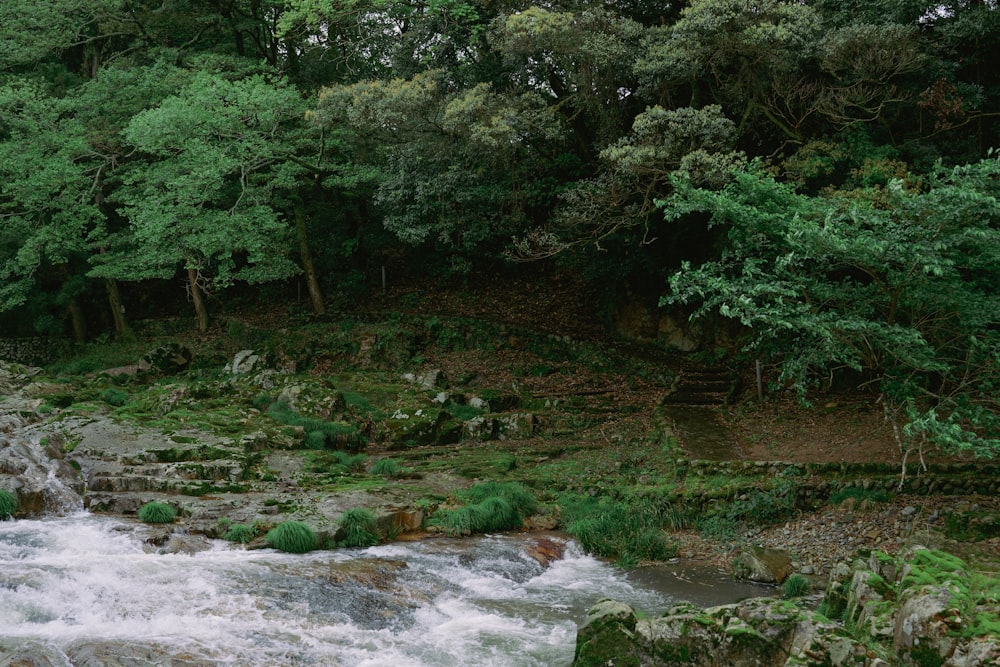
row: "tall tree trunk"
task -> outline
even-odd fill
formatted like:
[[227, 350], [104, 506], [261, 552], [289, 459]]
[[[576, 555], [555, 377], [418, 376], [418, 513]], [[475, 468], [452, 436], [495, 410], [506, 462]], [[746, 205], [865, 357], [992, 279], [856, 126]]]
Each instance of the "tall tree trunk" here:
[[187, 269], [188, 277], [188, 284], [191, 296], [195, 309], [199, 333], [206, 333], [208, 328], [209, 319], [207, 310], [202, 292], [198, 284], [198, 272], [196, 268], [192, 267]]
[[67, 306], [67, 312], [69, 314], [75, 342], [80, 343], [84, 342], [86, 335], [85, 323], [83, 317], [82, 310], [76, 300], [72, 300]]
[[325, 303], [318, 279], [313, 258], [308, 240], [306, 218], [301, 206], [295, 206], [294, 210], [297, 236], [299, 241], [301, 261], [302, 261], [313, 310], [316, 315], [323, 315], [325, 311]]
[[117, 283], [113, 278], [107, 278], [105, 282], [109, 300], [110, 307], [115, 328], [115, 335], [118, 340], [127, 340], [131, 339], [132, 335], [125, 318], [125, 313]]

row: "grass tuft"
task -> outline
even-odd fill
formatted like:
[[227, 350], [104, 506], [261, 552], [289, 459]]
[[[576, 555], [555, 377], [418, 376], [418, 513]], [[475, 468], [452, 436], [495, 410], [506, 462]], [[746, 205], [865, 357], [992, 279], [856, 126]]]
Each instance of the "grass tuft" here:
[[345, 511], [341, 516], [338, 525], [344, 537], [338, 544], [348, 548], [373, 546], [380, 541], [376, 533], [376, 517], [372, 511], [361, 507]]
[[254, 527], [243, 524], [235, 524], [230, 526], [224, 536], [225, 540], [242, 544], [246, 544], [253, 540], [256, 535], [256, 531]]
[[391, 478], [395, 477], [399, 477], [409, 473], [409, 470], [393, 459], [380, 459], [371, 465], [369, 469], [369, 474]]
[[318, 547], [318, 536], [307, 524], [297, 521], [286, 521], [279, 524], [266, 534], [265, 539], [269, 546], [282, 552], [302, 554], [314, 550]]
[[460, 499], [466, 501], [466, 505], [453, 510], [441, 510], [434, 517], [431, 523], [441, 526], [448, 535], [467, 535], [475, 533], [497, 532], [519, 528], [525, 518], [537, 510], [537, 500], [518, 483], [485, 482], [475, 485], [461, 494]]
[[139, 509], [137, 514], [139, 519], [145, 523], [158, 524], [172, 523], [175, 519], [176, 515], [175, 509], [166, 503], [156, 502], [148, 502]]
[[782, 585], [782, 591], [785, 598], [792, 598], [801, 597], [808, 594], [812, 588], [810, 580], [801, 574], [792, 574]]
[[13, 514], [17, 511], [18, 505], [17, 498], [11, 492], [1, 489], [0, 490], [0, 520], [5, 520], [13, 516]]

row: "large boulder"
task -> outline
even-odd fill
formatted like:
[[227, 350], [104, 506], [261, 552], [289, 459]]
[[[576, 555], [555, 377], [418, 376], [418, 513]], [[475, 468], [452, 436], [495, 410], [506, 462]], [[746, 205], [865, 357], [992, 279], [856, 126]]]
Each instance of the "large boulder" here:
[[791, 574], [791, 557], [787, 552], [777, 549], [766, 548], [755, 545], [750, 545], [741, 549], [734, 560], [732, 567], [734, 575], [738, 578], [761, 583], [780, 584]]

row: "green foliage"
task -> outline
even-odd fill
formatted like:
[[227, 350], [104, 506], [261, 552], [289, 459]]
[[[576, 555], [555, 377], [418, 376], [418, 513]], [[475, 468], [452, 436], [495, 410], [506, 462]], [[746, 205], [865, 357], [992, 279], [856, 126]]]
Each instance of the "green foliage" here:
[[365, 444], [357, 428], [352, 425], [340, 422], [332, 422], [301, 416], [284, 401], [270, 402], [266, 396], [259, 396], [254, 399], [254, 405], [266, 406], [266, 412], [269, 416], [282, 423], [303, 428], [306, 432], [305, 445], [311, 449], [320, 449], [337, 447], [359, 449]]
[[990, 513], [980, 512], [951, 511], [944, 514], [944, 532], [946, 537], [953, 540], [966, 541], [980, 541], [993, 538], [1000, 537], [1000, 518]]
[[702, 512], [693, 522], [698, 531], [708, 537], [719, 540], [734, 540], [747, 526], [767, 526], [782, 522], [796, 515], [796, 491], [799, 484], [791, 479], [780, 479], [772, 488], [751, 490], [742, 498], [734, 499]]
[[10, 492], [0, 488], [0, 520], [5, 520], [13, 516], [13, 515], [17, 510], [18, 505], [17, 498]]
[[160, 502], [149, 502], [140, 507], [137, 513], [138, 518], [145, 523], [159, 524], [172, 523], [176, 517], [176, 512], [173, 507], [168, 504]]
[[375, 546], [379, 541], [377, 530], [377, 519], [373, 511], [363, 508], [356, 508], [348, 510], [342, 514], [338, 522], [338, 535], [342, 534], [343, 538], [338, 542], [338, 546], [350, 548]]
[[318, 548], [319, 542], [318, 537], [311, 527], [300, 521], [285, 521], [272, 528], [264, 537], [269, 546], [280, 551], [299, 554], [308, 552]]
[[233, 524], [228, 528], [223, 537], [225, 540], [242, 544], [246, 544], [253, 540], [256, 536], [256, 529], [252, 526], [241, 524]]
[[792, 574], [782, 585], [782, 590], [784, 597], [789, 598], [801, 597], [808, 594], [811, 590], [812, 586], [810, 580], [805, 576], [798, 574]]
[[665, 507], [647, 502], [626, 503], [604, 499], [579, 498], [565, 497], [563, 508], [563, 521], [568, 532], [575, 537], [586, 551], [602, 557], [613, 558], [623, 567], [632, 567], [645, 560], [660, 561], [674, 557], [677, 552], [676, 546], [671, 543], [663, 531], [665, 512]]
[[407, 473], [407, 469], [393, 459], [378, 459], [369, 469], [370, 474], [386, 477], [397, 477]]
[[890, 501], [894, 495], [891, 492], [880, 489], [866, 489], [859, 487], [847, 487], [838, 490], [831, 494], [829, 500], [830, 504], [839, 505], [849, 500], [859, 503], [867, 502], [882, 503]]
[[474, 485], [458, 495], [467, 504], [454, 510], [442, 510], [433, 515], [432, 524], [442, 526], [446, 533], [453, 535], [463, 535], [510, 530], [519, 528], [525, 518], [537, 510], [537, 502], [531, 494], [519, 484], [502, 482], [485, 482]]
[[100, 393], [100, 399], [109, 405], [116, 407], [124, 406], [129, 401], [129, 394], [125, 391], [115, 388], [107, 388]]
[[719, 258], [696, 267], [686, 264], [672, 278], [662, 304], [696, 304], [696, 316], [718, 315], [739, 321], [748, 331], [745, 353], [775, 363], [782, 370], [774, 384], [794, 387], [803, 396], [835, 367], [853, 368], [881, 390], [888, 415], [899, 423], [906, 448], [920, 448], [925, 441], [952, 451], [965, 450], [984, 457], [1000, 452], [1000, 411], [993, 388], [1000, 386], [1000, 335], [991, 324], [1000, 321], [1000, 229], [1000, 159], [994, 158], [950, 169], [939, 168], [925, 176], [921, 189], [908, 189], [903, 181], [894, 180], [884, 189], [817, 197], [801, 195], [755, 168], [736, 174], [734, 182], [719, 192], [698, 188], [680, 179], [676, 194], [662, 203], [670, 220], [707, 214], [711, 225], [726, 233], [726, 244]]

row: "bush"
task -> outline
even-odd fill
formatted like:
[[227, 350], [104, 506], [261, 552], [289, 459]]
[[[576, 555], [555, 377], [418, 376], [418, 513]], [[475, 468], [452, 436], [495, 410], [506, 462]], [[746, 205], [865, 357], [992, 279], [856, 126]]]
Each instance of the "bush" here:
[[792, 574], [782, 585], [782, 590], [785, 597], [790, 598], [800, 597], [809, 593], [811, 589], [811, 582], [805, 576], [798, 574]]
[[170, 523], [174, 521], [176, 514], [175, 509], [166, 503], [156, 502], [149, 502], [142, 506], [138, 511], [138, 518], [145, 523], [158, 524]]
[[265, 539], [269, 546], [280, 551], [291, 553], [305, 553], [318, 548], [318, 538], [315, 532], [306, 524], [298, 521], [286, 521], [279, 524], [266, 534]]
[[347, 510], [340, 518], [338, 526], [344, 537], [338, 544], [343, 547], [368, 547], [377, 544], [379, 539], [376, 533], [376, 516], [369, 510], [361, 508]]
[[13, 516], [17, 509], [18, 505], [17, 498], [11, 493], [5, 490], [0, 489], [0, 520], [4, 520]]
[[243, 524], [233, 524], [224, 535], [224, 539], [231, 542], [235, 542], [243, 544], [249, 543], [256, 536], [256, 531], [254, 527]]

